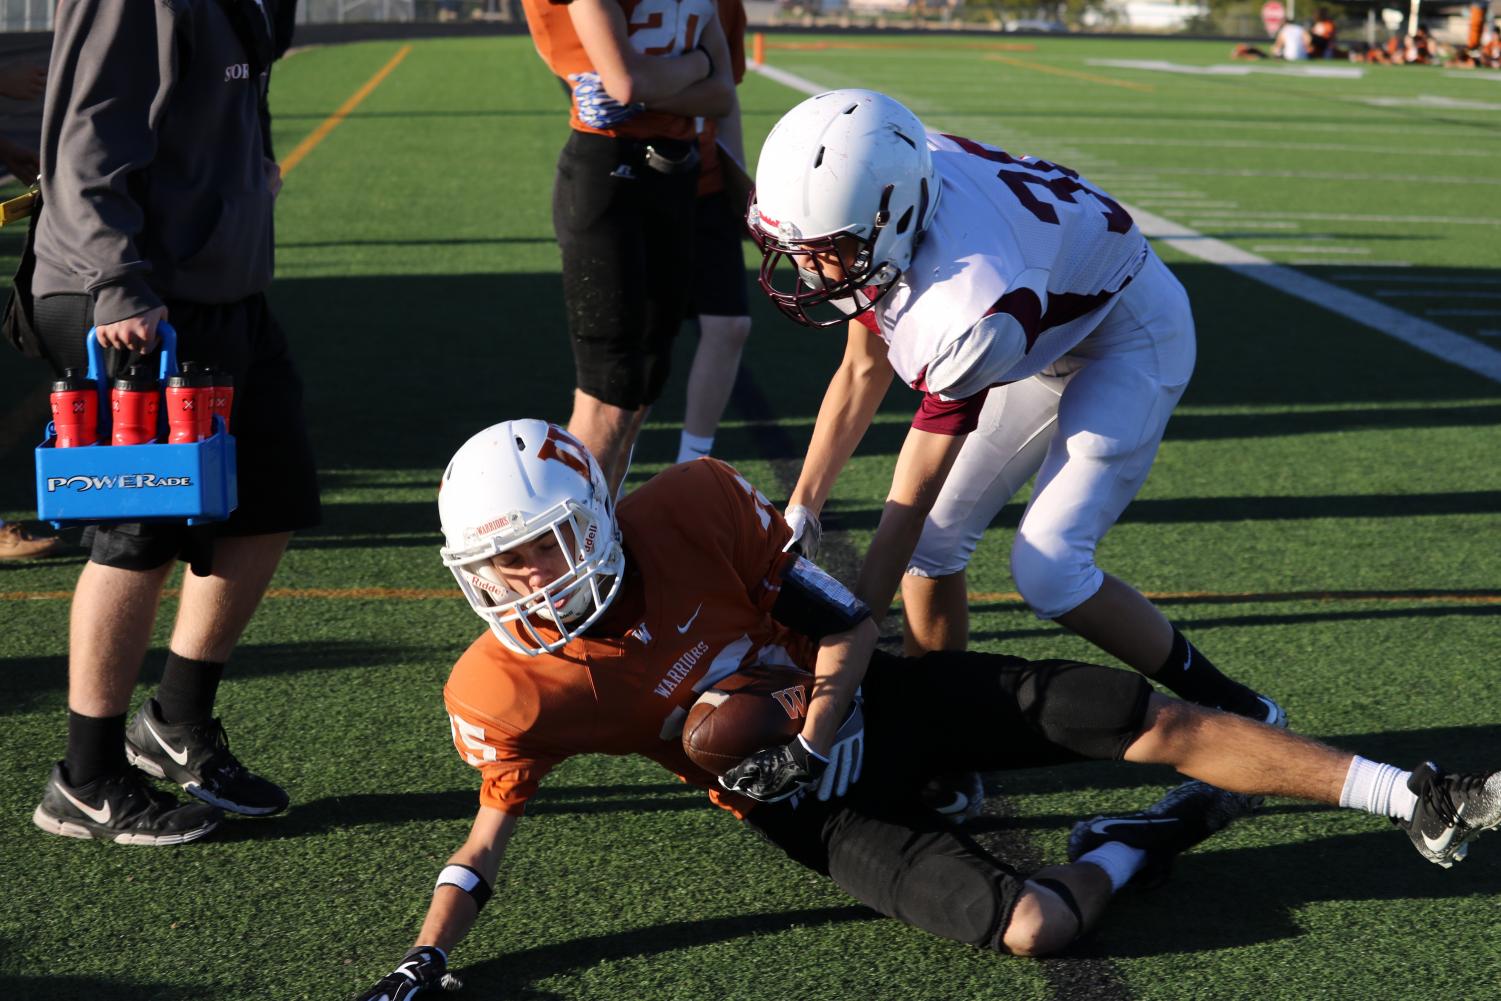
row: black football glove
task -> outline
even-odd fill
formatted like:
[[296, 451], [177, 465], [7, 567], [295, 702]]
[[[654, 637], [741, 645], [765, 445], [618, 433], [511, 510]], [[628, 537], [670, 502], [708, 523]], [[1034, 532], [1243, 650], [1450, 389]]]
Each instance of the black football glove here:
[[356, 999], [356, 1001], [409, 1001], [425, 990], [459, 990], [463, 985], [459, 979], [446, 971], [446, 956], [442, 950], [434, 946], [420, 946], [409, 950], [397, 968]]
[[820, 800], [843, 795], [859, 776], [863, 755], [863, 713], [858, 695], [831, 746], [832, 759], [818, 754], [811, 749], [800, 734], [787, 744], [762, 749], [728, 770], [718, 781], [726, 789], [766, 803], [786, 800], [815, 787]]

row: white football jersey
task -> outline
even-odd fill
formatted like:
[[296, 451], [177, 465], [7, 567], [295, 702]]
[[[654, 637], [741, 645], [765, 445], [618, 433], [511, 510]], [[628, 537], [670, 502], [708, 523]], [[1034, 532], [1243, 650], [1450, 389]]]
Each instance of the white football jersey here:
[[971, 140], [930, 132], [927, 139], [941, 188], [939, 205], [908, 269], [873, 311], [893, 369], [909, 385], [949, 401], [970, 398], [992, 386], [1025, 379], [1046, 368], [1084, 339], [1108, 313], [1113, 297], [1141, 268], [1149, 252], [1145, 239], [1125, 209], [1071, 170], [1033, 157], [1017, 157]]

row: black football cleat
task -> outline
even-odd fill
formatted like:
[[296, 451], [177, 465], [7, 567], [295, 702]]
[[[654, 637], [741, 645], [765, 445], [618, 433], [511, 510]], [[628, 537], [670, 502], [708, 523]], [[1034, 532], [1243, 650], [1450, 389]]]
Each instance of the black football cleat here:
[[163, 790], [153, 789], [140, 774], [130, 770], [123, 775], [103, 777], [76, 787], [66, 782], [60, 762], [53, 769], [40, 804], [33, 813], [33, 823], [44, 831], [66, 837], [111, 841], [118, 844], [159, 846], [182, 844], [198, 840], [213, 831], [223, 818], [219, 810], [201, 803], [182, 803]]
[[957, 825], [980, 815], [985, 799], [985, 789], [982, 777], [978, 772], [952, 772], [933, 777], [920, 791], [919, 797], [923, 804], [937, 813], [950, 823]]
[[1418, 798], [1412, 821], [1393, 820], [1406, 830], [1418, 852], [1429, 861], [1446, 868], [1467, 857], [1469, 843], [1484, 831], [1501, 827], [1501, 771], [1484, 774], [1447, 774], [1431, 762], [1425, 762], [1411, 773], [1407, 786]]
[[150, 775], [177, 783], [192, 796], [232, 813], [255, 816], [274, 814], [286, 808], [289, 801], [286, 792], [275, 784], [250, 772], [231, 753], [223, 727], [218, 718], [202, 723], [168, 724], [162, 720], [157, 702], [153, 697], [141, 706], [126, 731], [126, 756], [130, 763]]
[[1077, 823], [1069, 834], [1068, 857], [1073, 862], [1106, 842], [1118, 842], [1146, 852], [1146, 862], [1128, 884], [1137, 888], [1152, 888], [1166, 881], [1175, 857], [1255, 809], [1257, 801], [1244, 795], [1227, 792], [1195, 779], [1174, 788], [1149, 807], [1139, 812], [1114, 816], [1101, 816]]

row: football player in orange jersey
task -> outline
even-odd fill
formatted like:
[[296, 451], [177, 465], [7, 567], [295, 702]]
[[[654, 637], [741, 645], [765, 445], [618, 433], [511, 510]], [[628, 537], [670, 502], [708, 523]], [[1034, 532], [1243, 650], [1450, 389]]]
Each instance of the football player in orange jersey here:
[[730, 51], [712, 0], [523, 0], [528, 25], [539, 55], [554, 74], [572, 86], [571, 132], [559, 158], [553, 197], [553, 221], [562, 259], [563, 294], [576, 371], [574, 406], [568, 427], [594, 451], [613, 490], [623, 481], [639, 427], [666, 382], [672, 341], [685, 315], [688, 289], [681, 276], [683, 253], [691, 246], [699, 160], [695, 117], [718, 117], [730, 112], [734, 98]]
[[[444, 472], [439, 499], [446, 563], [488, 630], [460, 657], [444, 690], [455, 748], [481, 774], [480, 807], [468, 838], [442, 869], [415, 946], [361, 1001], [406, 1001], [427, 988], [456, 987], [446, 955], [470, 930], [489, 896], [505, 849], [539, 783], [560, 762], [579, 753], [641, 754], [697, 786], [799, 862], [829, 877], [862, 903], [934, 934], [1009, 954], [1040, 955], [1063, 950], [1094, 922], [1122, 884], [1163, 880], [1174, 857], [1250, 808], [1248, 795], [1273, 794], [1343, 805], [1397, 819], [1426, 858], [1450, 866], [1479, 831], [1501, 825], [1501, 775], [1449, 775], [1426, 763], [1409, 774], [1261, 723], [1164, 697], [1135, 672], [1062, 661], [1031, 662], [995, 654], [940, 651], [915, 660], [874, 650], [875, 627], [864, 604], [807, 559], [782, 549], [792, 533], [768, 500], [729, 466], [710, 458], [670, 467], [616, 506], [599, 467], [576, 438], [543, 421], [517, 420], [491, 426], [462, 445]], [[1169, 764], [1193, 779], [1144, 812], [1079, 823], [1070, 837], [1069, 862], [1022, 875], [984, 852], [917, 799], [926, 777], [941, 769], [1031, 767], [1091, 758]], [[756, 662], [795, 665], [816, 673], [803, 730], [789, 745], [765, 748], [717, 779], [689, 761], [681, 746], [682, 721], [702, 690]]]

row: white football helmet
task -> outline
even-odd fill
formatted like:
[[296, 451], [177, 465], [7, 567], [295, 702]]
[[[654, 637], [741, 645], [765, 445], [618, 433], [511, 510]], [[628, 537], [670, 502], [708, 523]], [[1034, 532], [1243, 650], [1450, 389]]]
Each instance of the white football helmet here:
[[[529, 656], [558, 650], [599, 619], [618, 593], [623, 575], [624, 555], [612, 495], [597, 463], [584, 445], [562, 428], [540, 420], [517, 420], [498, 423], [473, 436], [453, 455], [440, 484], [439, 511], [445, 543], [441, 550], [444, 565], [450, 568], [470, 605], [508, 648]], [[568, 571], [538, 590], [523, 594], [508, 587], [491, 562], [492, 557], [551, 532], [568, 562]]]
[[[933, 217], [940, 191], [922, 123], [910, 110], [886, 95], [867, 90], [847, 89], [824, 93], [800, 103], [780, 119], [762, 147], [753, 195], [748, 211], [748, 227], [764, 254], [759, 284], [783, 313], [802, 324], [817, 327], [834, 326], [871, 307], [885, 294], [910, 263], [921, 236]], [[839, 274], [828, 274], [819, 259], [840, 261]], [[776, 275], [780, 263], [796, 255], [784, 277]], [[834, 307], [810, 316], [809, 309], [826, 305]]]

